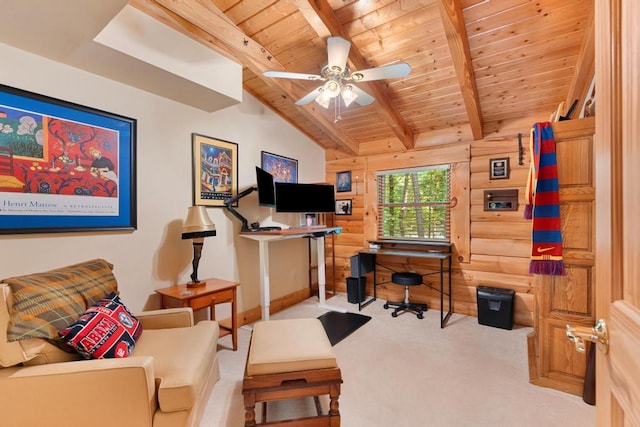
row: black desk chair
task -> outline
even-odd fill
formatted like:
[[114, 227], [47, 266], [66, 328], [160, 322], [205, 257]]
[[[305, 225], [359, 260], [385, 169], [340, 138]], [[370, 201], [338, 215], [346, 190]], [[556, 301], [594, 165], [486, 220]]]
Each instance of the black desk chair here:
[[396, 284], [404, 286], [404, 302], [386, 302], [384, 305], [385, 310], [391, 307], [396, 307], [394, 311], [391, 313], [392, 317], [397, 317], [400, 312], [410, 311], [416, 314], [419, 319], [423, 319], [423, 312], [427, 310], [427, 305], [420, 303], [409, 303], [409, 287], [411, 286], [422, 285], [422, 276], [416, 273], [404, 272], [397, 272], [392, 274], [391, 281]]

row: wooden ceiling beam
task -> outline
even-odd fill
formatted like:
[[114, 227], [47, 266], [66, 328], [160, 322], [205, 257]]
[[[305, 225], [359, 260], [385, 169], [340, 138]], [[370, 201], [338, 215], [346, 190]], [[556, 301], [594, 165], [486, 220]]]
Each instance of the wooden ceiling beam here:
[[[268, 84], [277, 87], [294, 100], [299, 87], [287, 79], [274, 79], [262, 77], [263, 71], [274, 69], [284, 70], [284, 68], [267, 49], [248, 36], [239, 28], [220, 10], [211, 3], [205, 0], [155, 0], [156, 3], [198, 28], [209, 35], [205, 41], [207, 45], [211, 44], [211, 39], [215, 39], [231, 52], [240, 62]], [[310, 120], [317, 124], [319, 128], [350, 153], [357, 155], [359, 151], [359, 144], [347, 134], [341, 132], [312, 105], [301, 106], [302, 113]]]
[[474, 139], [482, 139], [483, 135], [483, 121], [470, 51], [460, 0], [439, 0], [438, 5], [452, 58], [468, 117]]
[[[332, 8], [326, 0], [292, 0], [309, 24], [319, 36], [325, 39], [330, 36], [339, 36], [349, 40], [349, 36], [335, 15]], [[415, 138], [413, 132], [393, 106], [389, 98], [384, 91], [382, 83], [374, 82], [363, 83], [371, 94], [377, 101], [372, 105], [391, 128], [396, 136], [407, 149], [412, 149], [415, 145]], [[371, 68], [369, 64], [356, 47], [352, 45], [349, 54], [349, 65], [352, 70], [359, 70]]]

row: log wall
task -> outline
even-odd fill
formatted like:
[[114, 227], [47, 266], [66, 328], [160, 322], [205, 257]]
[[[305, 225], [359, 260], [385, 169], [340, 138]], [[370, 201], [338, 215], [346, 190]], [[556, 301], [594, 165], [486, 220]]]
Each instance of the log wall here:
[[[337, 199], [352, 199], [352, 215], [333, 217], [334, 224], [343, 228], [343, 233], [327, 240], [327, 279], [329, 287], [334, 286], [337, 291], [346, 292], [346, 278], [350, 276], [350, 257], [377, 237], [376, 190], [375, 176], [378, 170], [395, 169], [446, 163], [453, 163], [452, 196], [456, 198], [456, 206], [452, 211], [452, 239], [454, 250], [452, 280], [453, 312], [477, 317], [476, 287], [481, 285], [515, 290], [514, 324], [534, 326], [534, 292], [533, 277], [528, 272], [531, 241], [531, 221], [524, 219], [525, 187], [530, 163], [529, 144], [529, 129], [522, 129], [523, 161], [519, 165], [518, 135], [493, 140], [489, 139], [442, 147], [410, 150], [401, 154], [372, 154], [356, 157], [326, 160], [327, 182], [335, 183], [337, 172], [352, 171], [352, 191], [337, 193]], [[484, 190], [518, 189], [518, 209], [514, 211], [484, 211]], [[394, 257], [379, 257], [380, 262], [395, 270], [410, 270], [424, 272], [433, 268], [427, 261]], [[509, 157], [510, 173], [507, 179], [489, 179], [490, 159]], [[439, 309], [439, 294], [425, 287], [412, 290], [412, 299], [428, 303], [431, 308]], [[378, 298], [384, 300], [403, 300], [403, 287], [388, 283], [378, 286]], [[390, 270], [378, 268], [378, 283], [390, 280]], [[372, 295], [371, 274], [367, 280], [367, 294]], [[565, 230], [579, 237], [584, 234]]]

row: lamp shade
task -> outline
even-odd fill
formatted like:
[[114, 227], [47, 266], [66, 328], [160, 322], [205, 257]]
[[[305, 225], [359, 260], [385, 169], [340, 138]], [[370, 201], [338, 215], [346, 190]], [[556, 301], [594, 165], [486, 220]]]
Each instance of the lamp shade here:
[[358, 94], [353, 91], [353, 86], [349, 85], [344, 85], [341, 90], [341, 95], [346, 107], [349, 107], [352, 102], [358, 97]]
[[198, 238], [216, 235], [216, 231], [215, 226], [211, 219], [210, 219], [204, 206], [189, 206], [187, 217], [182, 228], [182, 239], [187, 239]]
[[337, 81], [333, 79], [331, 79], [326, 82], [323, 87], [323, 92], [324, 96], [331, 98], [334, 98], [341, 94], [340, 93], [341, 84]]

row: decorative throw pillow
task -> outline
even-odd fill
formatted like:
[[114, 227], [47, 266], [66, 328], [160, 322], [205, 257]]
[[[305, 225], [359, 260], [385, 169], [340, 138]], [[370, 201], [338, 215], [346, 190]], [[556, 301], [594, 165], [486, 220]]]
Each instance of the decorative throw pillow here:
[[1, 281], [11, 286], [13, 303], [10, 309], [10, 319], [7, 331], [7, 340], [11, 342], [31, 338], [40, 338], [59, 341], [57, 332], [67, 327], [98, 300], [117, 290], [117, 282], [113, 274], [113, 265], [103, 259], [96, 259], [40, 273], [8, 278]]
[[138, 320], [125, 306], [117, 294], [113, 293], [107, 297], [100, 300], [93, 306], [89, 308], [73, 323], [68, 327], [58, 332], [60, 337], [86, 359], [115, 358], [127, 357], [133, 352], [137, 340], [142, 332], [142, 326]]

